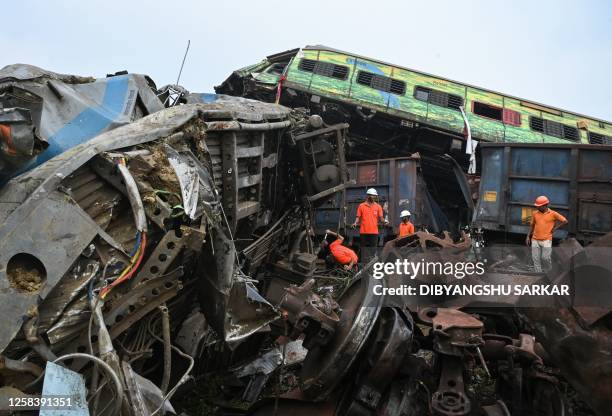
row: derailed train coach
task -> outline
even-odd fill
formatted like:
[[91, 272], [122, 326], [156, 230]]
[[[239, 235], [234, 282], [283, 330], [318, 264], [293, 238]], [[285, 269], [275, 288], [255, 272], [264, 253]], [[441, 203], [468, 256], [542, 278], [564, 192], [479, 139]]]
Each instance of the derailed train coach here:
[[[16, 149], [26, 148], [18, 163], [5, 164], [5, 178], [16, 175], [0, 189], [0, 252], [2, 385], [24, 395], [35, 393], [61, 370], [46, 363], [55, 362], [84, 373], [99, 411], [109, 404], [112, 414], [146, 414], [168, 410], [170, 397], [189, 379], [197, 349], [208, 334], [224, 344], [236, 344], [266, 327], [279, 316], [277, 308], [259, 294], [252, 277], [264, 260], [290, 252], [313, 262], [309, 220], [303, 201], [315, 206], [320, 198], [342, 188], [344, 125], [323, 126], [320, 119], [276, 105], [220, 95], [205, 104], [198, 93], [185, 98], [194, 103], [165, 108], [148, 84], [139, 93], [123, 91], [132, 104], [116, 102], [116, 113], [105, 107], [113, 83], [132, 85], [133, 77], [121, 75], [100, 81], [50, 73], [32, 67], [18, 67], [5, 86], [3, 114], [22, 114], [23, 119], [12, 118], [9, 124], [11, 136], [5, 136], [5, 160]], [[164, 346], [164, 365], [154, 377], [157, 387], [138, 374], [157, 361], [151, 346], [159, 340]], [[171, 342], [188, 316], [202, 330], [189, 334], [179, 350]], [[183, 359], [185, 376], [172, 375], [174, 388], [169, 389], [171, 351]], [[81, 102], [89, 95], [106, 97], [96, 109], [77, 110], [71, 98]], [[325, 148], [325, 158], [303, 156], [305, 146]], [[325, 179], [312, 185], [300, 178], [314, 178], [320, 168], [326, 172]], [[152, 103], [146, 111], [137, 110], [148, 93]], [[142, 400], [143, 391], [150, 392], [153, 385], [153, 401]], [[83, 92], [82, 84], [94, 91], [70, 95], [67, 90]], [[270, 240], [268, 230], [281, 231]], [[97, 379], [106, 380], [96, 392]], [[91, 363], [102, 366], [91, 373]]]
[[484, 142], [558, 144], [612, 144], [612, 123], [606, 121], [472, 85], [375, 59], [321, 45], [313, 45], [286, 51], [268, 56], [259, 63], [236, 70], [215, 89], [219, 93], [256, 98], [265, 101], [277, 101], [290, 107], [306, 107], [319, 114], [328, 122], [350, 122], [352, 160], [396, 157], [417, 151], [422, 152], [452, 153], [459, 158], [465, 148], [465, 127], [468, 123], [474, 139]]
[[[351, 163], [381, 163], [385, 160], [420, 154], [420, 176], [427, 187], [428, 197], [448, 219], [449, 228], [456, 233], [472, 219], [465, 220], [465, 212], [469, 212], [478, 197], [478, 185], [484, 164], [482, 158], [489, 159], [481, 150], [480, 144], [494, 143], [521, 144], [537, 146], [578, 146], [604, 149], [612, 143], [612, 124], [606, 121], [393, 64], [320, 45], [289, 50], [268, 56], [259, 63], [236, 70], [216, 88], [216, 92], [281, 103], [287, 106], [308, 108], [311, 113], [320, 115], [325, 122], [349, 122], [346, 158]], [[355, 213], [335, 214], [334, 209], [343, 205], [337, 196], [327, 202], [319, 217], [326, 224], [342, 228], [346, 217]], [[407, 206], [397, 195], [386, 195], [384, 189], [389, 184], [380, 183], [388, 207]], [[470, 174], [464, 181], [448, 163], [449, 157]], [[422, 221], [428, 230], [441, 231], [427, 221]], [[353, 194], [366, 187], [358, 186], [351, 189]], [[392, 222], [399, 220], [392, 215], [387, 218]], [[413, 207], [422, 202], [413, 199]], [[359, 182], [359, 176], [349, 178]], [[351, 231], [340, 228], [350, 235]]]

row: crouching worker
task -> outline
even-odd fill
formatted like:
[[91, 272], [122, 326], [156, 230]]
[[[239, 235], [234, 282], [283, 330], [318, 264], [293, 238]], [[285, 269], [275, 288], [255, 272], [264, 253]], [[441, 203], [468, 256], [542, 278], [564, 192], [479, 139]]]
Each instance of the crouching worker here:
[[345, 270], [350, 270], [356, 265], [358, 261], [358, 257], [355, 252], [351, 249], [347, 247], [342, 245], [344, 238], [343, 236], [330, 230], [326, 230], [326, 235], [330, 235], [337, 238], [332, 243], [328, 243], [326, 237], [323, 241], [323, 244], [327, 246], [328, 244], [331, 253], [336, 262], [342, 265]]
[[414, 224], [410, 221], [411, 213], [407, 210], [403, 210], [400, 215], [401, 221], [399, 227], [398, 233], [398, 237], [400, 238], [414, 234], [415, 230]]
[[562, 215], [548, 207], [549, 203], [549, 199], [545, 196], [539, 196], [536, 200], [534, 205], [537, 209], [532, 214], [531, 228], [526, 238], [526, 246], [531, 245], [534, 268], [536, 272], [542, 272], [544, 267], [544, 271], [548, 272], [551, 268], [552, 241], [553, 235], [557, 228], [567, 224], [567, 219]]

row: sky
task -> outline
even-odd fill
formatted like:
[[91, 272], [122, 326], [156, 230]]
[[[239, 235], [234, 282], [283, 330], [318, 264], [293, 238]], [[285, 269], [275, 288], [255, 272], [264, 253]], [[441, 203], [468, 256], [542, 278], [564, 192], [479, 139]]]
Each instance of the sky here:
[[612, 2], [604, 0], [564, 1], [511, 0], [465, 1], [310, 0], [306, 1], [247, 0], [219, 1], [173, 0], [122, 1], [110, 0], [20, 0], [3, 3], [0, 30], [0, 66], [16, 63], [27, 63], [57, 72], [99, 77], [122, 70], [150, 75], [158, 86], [175, 83], [187, 41], [191, 43], [180, 83], [191, 92], [212, 92], [233, 70], [259, 61], [267, 55], [301, 46], [321, 44], [606, 120], [612, 120]]

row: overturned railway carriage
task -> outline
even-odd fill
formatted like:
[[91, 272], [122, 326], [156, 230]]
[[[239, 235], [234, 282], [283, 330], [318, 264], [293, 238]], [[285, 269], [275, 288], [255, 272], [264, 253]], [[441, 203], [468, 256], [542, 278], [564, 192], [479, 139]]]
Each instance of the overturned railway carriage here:
[[281, 89], [280, 102], [289, 106], [306, 106], [329, 122], [350, 122], [353, 149], [350, 158], [396, 157], [405, 155], [414, 150], [442, 153], [451, 152], [462, 153], [465, 124], [460, 108], [464, 110], [474, 139], [491, 142], [612, 144], [612, 123], [414, 70], [322, 46], [308, 46], [269, 56], [260, 63], [236, 71], [215, 90], [221, 93], [254, 97], [270, 101], [276, 99], [277, 89]]

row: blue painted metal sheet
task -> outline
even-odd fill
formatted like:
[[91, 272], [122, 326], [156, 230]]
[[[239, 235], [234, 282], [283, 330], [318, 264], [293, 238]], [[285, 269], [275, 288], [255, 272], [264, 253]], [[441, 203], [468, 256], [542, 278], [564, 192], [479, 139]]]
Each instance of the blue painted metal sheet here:
[[511, 162], [511, 174], [514, 176], [533, 176], [557, 178], [569, 178], [569, 160], [570, 152], [566, 149], [553, 149], [513, 148]]
[[[32, 97], [36, 97], [39, 106], [28, 107], [27, 103], [20, 104], [31, 116], [31, 127], [36, 133], [36, 137], [46, 145], [40, 150], [22, 155], [18, 158], [3, 159], [5, 163], [0, 163], [0, 184], [5, 184], [8, 180], [34, 168], [62, 153], [106, 131], [131, 122], [138, 118], [160, 110], [164, 108], [145, 76], [137, 74], [126, 74], [97, 79], [82, 79], [76, 82], [72, 76], [57, 74], [34, 67], [19, 64], [6, 67], [0, 70], [0, 88], [15, 88]], [[0, 108], [4, 104], [0, 100]]]
[[475, 216], [480, 222], [493, 223], [498, 223], [500, 212], [502, 209], [502, 197], [505, 173], [504, 154], [504, 148], [488, 148], [482, 151], [482, 172], [480, 186], [480, 198], [475, 212]]

